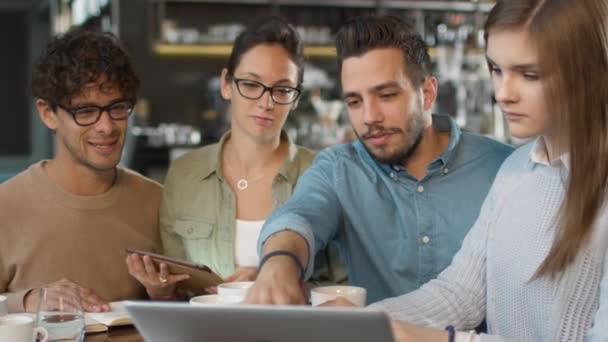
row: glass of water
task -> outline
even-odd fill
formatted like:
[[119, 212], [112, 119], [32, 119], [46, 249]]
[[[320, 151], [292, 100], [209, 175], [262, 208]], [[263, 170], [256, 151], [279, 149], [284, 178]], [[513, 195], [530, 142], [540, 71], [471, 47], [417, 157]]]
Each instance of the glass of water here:
[[81, 307], [80, 300], [79, 290], [77, 285], [68, 283], [64, 284], [56, 284], [46, 287], [40, 289], [39, 309], [37, 315], [37, 325], [44, 328], [48, 331], [48, 341], [75, 341], [82, 342], [85, 334], [85, 324], [84, 315]]

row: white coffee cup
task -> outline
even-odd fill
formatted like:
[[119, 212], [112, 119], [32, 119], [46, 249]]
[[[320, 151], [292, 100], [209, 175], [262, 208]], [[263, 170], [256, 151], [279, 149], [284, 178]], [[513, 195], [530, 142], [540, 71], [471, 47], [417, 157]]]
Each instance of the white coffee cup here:
[[346, 299], [356, 306], [360, 307], [364, 307], [366, 302], [366, 289], [361, 287], [351, 286], [342, 286], [339, 285], [335, 286], [325, 286], [312, 288], [310, 298], [312, 306], [317, 306], [328, 301], [333, 300], [339, 297], [342, 297]]
[[34, 318], [23, 314], [11, 314], [0, 317], [0, 341], [23, 342], [32, 342], [36, 341], [43, 342], [47, 341], [48, 337], [47, 331], [41, 327], [35, 327]]
[[243, 297], [239, 296], [230, 296], [226, 295], [222, 296], [218, 294], [211, 294], [209, 295], [203, 295], [191, 298], [190, 300], [190, 304], [195, 305], [207, 305], [211, 304], [228, 305], [236, 304], [242, 302]]
[[8, 314], [8, 298], [5, 296], [0, 295], [0, 317]]
[[240, 297], [244, 299], [248, 291], [254, 283], [253, 281], [247, 281], [243, 282], [237, 282], [223, 283], [217, 286], [218, 296], [227, 296]]

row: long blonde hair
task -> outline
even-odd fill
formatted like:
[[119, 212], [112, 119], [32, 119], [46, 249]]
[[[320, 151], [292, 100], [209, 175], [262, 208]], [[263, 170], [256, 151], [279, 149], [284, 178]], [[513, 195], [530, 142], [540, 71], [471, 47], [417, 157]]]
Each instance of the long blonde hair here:
[[573, 262], [580, 250], [588, 244], [598, 212], [606, 200], [608, 185], [608, 0], [498, 0], [488, 17], [485, 27], [486, 39], [494, 31], [526, 28], [538, 52], [540, 67], [549, 74], [546, 95], [550, 113], [555, 116], [555, 122], [559, 138], [558, 144], [561, 151], [570, 153], [570, 165], [566, 191], [559, 215], [559, 229], [549, 253], [537, 271], [535, 277], [555, 276], [563, 271]]

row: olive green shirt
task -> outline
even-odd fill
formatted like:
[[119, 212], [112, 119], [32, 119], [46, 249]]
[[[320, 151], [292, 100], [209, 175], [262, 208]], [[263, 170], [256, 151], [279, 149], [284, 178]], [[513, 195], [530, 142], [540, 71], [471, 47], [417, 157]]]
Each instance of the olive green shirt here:
[[[221, 151], [231, 132], [227, 132], [218, 143], [200, 148], [177, 159], [171, 164], [165, 181], [160, 212], [160, 225], [161, 237], [165, 254], [172, 257], [185, 259], [208, 266], [219, 275], [224, 278], [234, 273], [236, 269], [235, 257], [236, 201], [235, 194], [223, 176], [221, 168]], [[272, 184], [272, 204], [274, 209], [284, 204], [291, 195], [298, 179], [311, 164], [315, 155], [314, 151], [295, 145], [283, 131], [282, 138], [288, 141], [288, 155]], [[318, 259], [319, 271], [324, 273], [318, 280], [336, 280], [345, 274], [344, 270], [330, 269], [324, 265], [336, 263], [336, 253], [332, 249], [331, 253], [320, 253]]]

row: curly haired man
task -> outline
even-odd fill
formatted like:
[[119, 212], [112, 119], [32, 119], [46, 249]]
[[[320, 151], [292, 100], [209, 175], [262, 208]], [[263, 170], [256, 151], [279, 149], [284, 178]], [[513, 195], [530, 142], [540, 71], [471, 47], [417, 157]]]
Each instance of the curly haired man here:
[[140, 82], [132, 67], [129, 57], [113, 35], [75, 28], [52, 40], [33, 68], [31, 87], [39, 117], [54, 134], [55, 153], [51, 160], [38, 161], [12, 179], [0, 185], [0, 293], [8, 297], [9, 312], [36, 311], [41, 287], [59, 288], [69, 286], [79, 288], [81, 306], [86, 311], [107, 311], [112, 300], [145, 298], [145, 291], [137, 281], [129, 276], [124, 261], [126, 247], [159, 251], [158, 214], [161, 192], [160, 185], [130, 170], [118, 166], [125, 140], [129, 116], [133, 110]]

